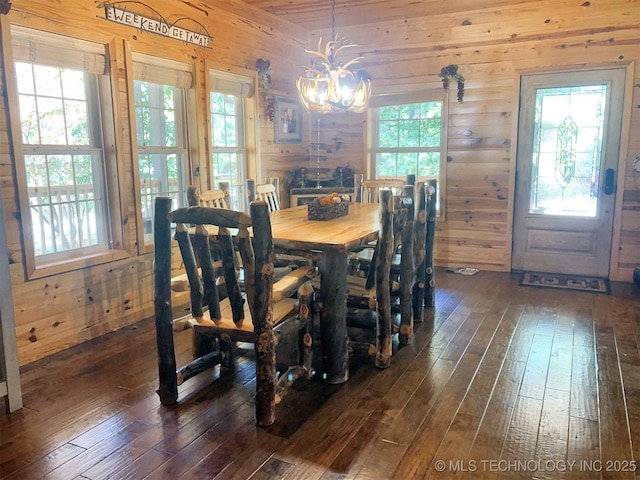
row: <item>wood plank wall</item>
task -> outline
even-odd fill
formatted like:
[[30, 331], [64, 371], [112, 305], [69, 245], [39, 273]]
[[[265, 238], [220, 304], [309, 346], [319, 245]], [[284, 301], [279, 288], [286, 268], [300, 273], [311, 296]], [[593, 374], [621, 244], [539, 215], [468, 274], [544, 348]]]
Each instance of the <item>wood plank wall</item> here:
[[[435, 253], [436, 264], [442, 266], [472, 266], [480, 269], [510, 271], [514, 175], [519, 79], [521, 73], [577, 69], [614, 65], [628, 66], [634, 73], [633, 86], [628, 93], [633, 95], [629, 141], [621, 147], [625, 153], [622, 201], [615, 214], [619, 230], [614, 237], [612, 279], [631, 282], [632, 269], [640, 263], [640, 173], [632, 174], [631, 164], [640, 154], [640, 71], [636, 64], [640, 57], [640, 3], [636, 0], [537, 0], [533, 1], [485, 2], [489, 8], [423, 16], [416, 14], [417, 3], [410, 15], [403, 19], [338, 28], [337, 33], [362, 46], [358, 51], [366, 57], [362, 65], [373, 77], [373, 90], [395, 91], [404, 88], [415, 90], [422, 84], [440, 84], [437, 75], [442, 67], [456, 63], [466, 80], [463, 104], [456, 102], [454, 85], [449, 97], [447, 178], [446, 185], [446, 221], [438, 223]], [[365, 146], [346, 143], [340, 154], [340, 161], [364, 170]], [[340, 126], [340, 136], [347, 138], [361, 137], [364, 115], [351, 115]], [[327, 29], [312, 32], [310, 45], [316, 45], [319, 36], [328, 37]]]
[[[125, 248], [129, 253], [128, 258], [35, 280], [26, 280], [13, 158], [10, 139], [4, 73], [1, 77], [3, 95], [0, 99], [0, 177], [6, 210], [5, 221], [7, 227], [12, 281], [15, 301], [19, 362], [24, 364], [143, 319], [153, 314], [153, 257], [151, 253], [138, 255], [132, 157], [125, 55], [125, 41], [132, 50], [194, 64], [195, 68], [198, 125], [204, 125], [206, 119], [205, 62], [215, 68], [254, 71], [256, 58], [270, 59], [272, 63], [272, 94], [292, 97], [295, 92], [291, 80], [305, 62], [306, 31], [272, 15], [232, 0], [210, 3], [167, 0], [146, 2], [169, 21], [179, 17], [188, 17], [203, 23], [214, 38], [211, 49], [204, 49], [107, 21], [94, 0], [63, 2], [40, 0], [14, 0], [7, 20], [12, 23], [110, 45], [111, 61], [115, 75], [117, 127], [119, 132], [119, 175]], [[274, 144], [273, 124], [265, 119], [262, 101], [259, 111], [259, 152], [267, 160], [280, 157], [280, 148]], [[208, 167], [208, 131], [199, 126], [197, 147], [193, 147], [191, 171], [200, 166], [203, 173]], [[302, 155], [306, 150], [306, 138], [303, 143], [286, 147], [291, 155]], [[207, 175], [191, 178], [206, 188]], [[152, 17], [151, 12], [136, 11]], [[271, 170], [267, 162], [263, 170]]]

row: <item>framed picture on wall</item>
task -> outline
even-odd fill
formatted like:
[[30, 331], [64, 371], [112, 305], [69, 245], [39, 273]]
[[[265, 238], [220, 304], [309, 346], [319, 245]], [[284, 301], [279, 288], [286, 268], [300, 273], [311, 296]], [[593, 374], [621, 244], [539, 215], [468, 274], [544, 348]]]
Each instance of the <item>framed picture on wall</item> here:
[[276, 97], [275, 106], [275, 116], [274, 120], [275, 136], [275, 143], [302, 143], [302, 106], [295, 100], [284, 97]]

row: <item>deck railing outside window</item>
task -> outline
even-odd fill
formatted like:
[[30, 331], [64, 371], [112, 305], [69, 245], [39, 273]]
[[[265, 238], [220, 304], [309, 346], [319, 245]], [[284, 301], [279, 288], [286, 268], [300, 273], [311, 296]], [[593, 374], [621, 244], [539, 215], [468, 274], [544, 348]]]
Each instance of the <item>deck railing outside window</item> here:
[[96, 198], [93, 184], [78, 184], [71, 185], [32, 186], [28, 188], [29, 200], [35, 255], [37, 256], [71, 250], [101, 244], [105, 236], [98, 226], [96, 218]]
[[153, 210], [156, 196], [167, 196], [173, 198], [172, 209], [183, 206], [180, 200], [184, 195], [180, 188], [180, 181], [176, 178], [170, 178], [167, 182], [167, 190], [162, 192], [162, 187], [161, 180], [153, 180], [141, 179], [141, 209], [145, 235], [153, 232]]

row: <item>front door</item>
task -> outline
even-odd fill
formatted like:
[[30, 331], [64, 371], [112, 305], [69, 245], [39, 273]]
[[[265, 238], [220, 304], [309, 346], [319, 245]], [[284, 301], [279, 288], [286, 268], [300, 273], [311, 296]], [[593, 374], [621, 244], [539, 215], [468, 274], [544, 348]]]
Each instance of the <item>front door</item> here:
[[512, 269], [543, 272], [576, 274], [608, 277], [609, 269], [623, 105], [625, 69], [609, 69], [603, 70], [530, 75], [522, 76], [521, 83], [514, 220]]

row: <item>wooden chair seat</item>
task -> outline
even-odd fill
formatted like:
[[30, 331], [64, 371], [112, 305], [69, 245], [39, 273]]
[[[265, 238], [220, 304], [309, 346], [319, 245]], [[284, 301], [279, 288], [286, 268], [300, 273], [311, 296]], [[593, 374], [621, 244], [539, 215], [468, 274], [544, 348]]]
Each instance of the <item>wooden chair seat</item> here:
[[[219, 336], [224, 334], [228, 335], [231, 341], [246, 342], [253, 343], [255, 339], [254, 334], [254, 327], [248, 303], [244, 303], [244, 311], [245, 317], [239, 323], [234, 323], [232, 308], [230, 304], [226, 302], [221, 302], [221, 319], [212, 320], [207, 311], [203, 316], [197, 318], [190, 314], [184, 317], [174, 320], [173, 325], [174, 331], [181, 331], [190, 328], [194, 330], [198, 334]], [[297, 299], [291, 298], [285, 298], [273, 304], [273, 320], [274, 326], [278, 324], [289, 316], [296, 313], [297, 307]]]

